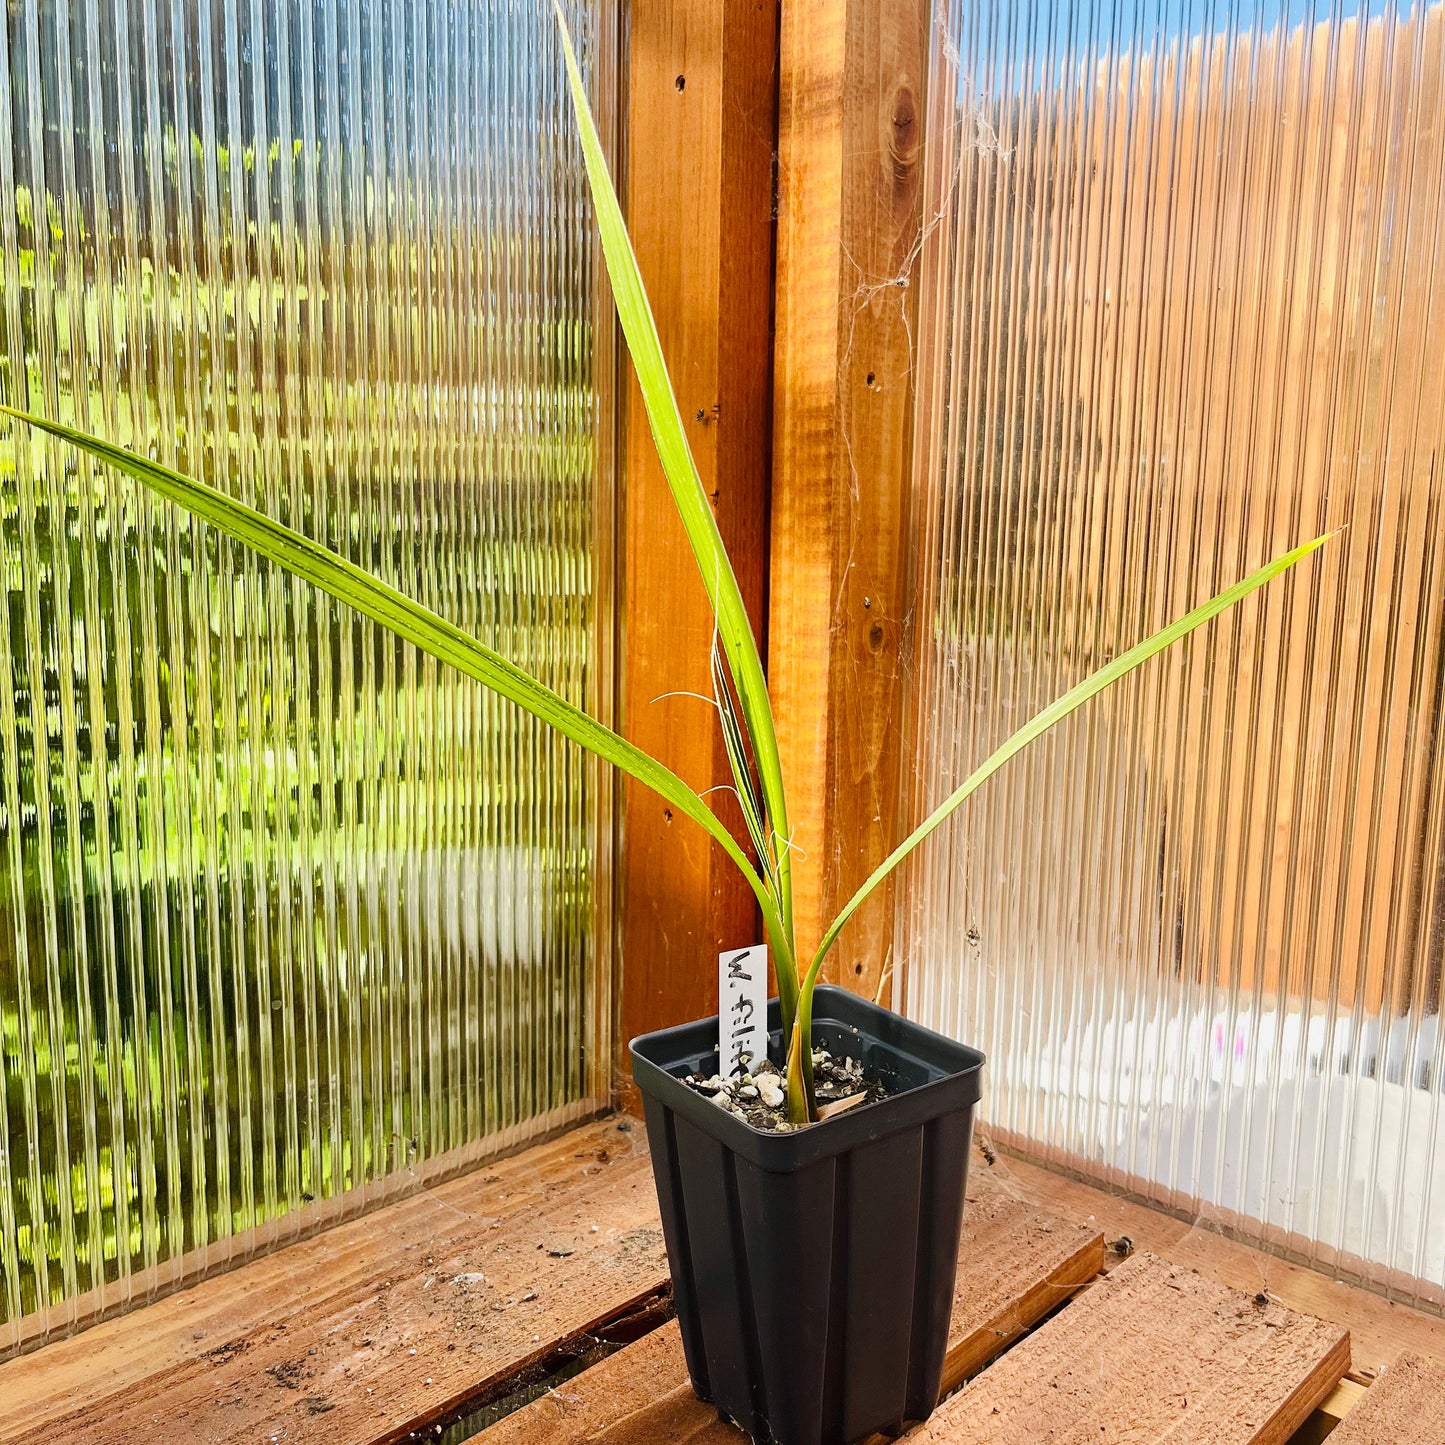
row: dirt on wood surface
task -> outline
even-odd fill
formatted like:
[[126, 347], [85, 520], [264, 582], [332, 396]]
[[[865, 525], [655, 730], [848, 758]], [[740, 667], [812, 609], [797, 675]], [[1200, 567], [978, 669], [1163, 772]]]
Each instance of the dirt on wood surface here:
[[[683, 1082], [718, 1106], [763, 1132], [788, 1132], [797, 1127], [789, 1121], [786, 1102], [787, 1074], [766, 1060], [753, 1071], [727, 1077], [697, 1074], [686, 1076]], [[888, 1096], [889, 1089], [882, 1079], [866, 1074], [861, 1061], [848, 1056], [839, 1058], [823, 1047], [813, 1051], [814, 1091], [821, 1119]]]

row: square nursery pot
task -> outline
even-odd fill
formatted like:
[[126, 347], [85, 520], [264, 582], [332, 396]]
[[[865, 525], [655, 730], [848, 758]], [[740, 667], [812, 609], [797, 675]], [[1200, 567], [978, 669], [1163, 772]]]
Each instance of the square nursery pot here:
[[[635, 1082], [641, 1091], [681, 1334], [694, 1391], [759, 1440], [784, 1445], [841, 1445], [927, 1417], [937, 1401], [951, 1312], [974, 1107], [979, 1098], [984, 1055], [841, 989], [822, 987], [814, 995], [814, 1040], [890, 1082], [896, 1093], [805, 1129], [778, 1134], [757, 1130], [681, 1083], [681, 1075], [718, 1071], [716, 1018], [643, 1035], [630, 1044]], [[769, 1003], [770, 1049], [775, 1064], [783, 1058], [777, 999]]]

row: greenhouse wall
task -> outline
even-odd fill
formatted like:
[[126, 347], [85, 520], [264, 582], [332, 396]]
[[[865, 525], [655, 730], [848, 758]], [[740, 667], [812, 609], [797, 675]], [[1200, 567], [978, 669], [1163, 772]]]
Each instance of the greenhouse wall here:
[[[0, 1353], [136, 1301], [598, 1108], [609, 1087], [608, 779], [537, 722], [52, 440], [8, 427], [0, 443], [5, 612], [0, 641]], [[226, 489], [376, 570], [605, 719], [610, 710], [613, 335], [550, 6], [359, 0], [226, 0], [200, 5], [19, 0], [0, 30], [0, 401], [88, 427]], [[613, 7], [580, 0], [569, 12], [609, 135], [617, 74]]]
[[1416, 1302], [1445, 1299], [1445, 1045], [1440, 1036], [1445, 778], [1442, 756], [1445, 446], [1445, 5], [982, 5], [952, 0], [933, 39], [931, 193], [919, 359], [919, 708], [914, 730], [920, 816], [1026, 717], [1102, 662], [1295, 542], [1340, 529], [1312, 563], [1102, 696], [1002, 773], [954, 822], [900, 917], [907, 1011], [988, 1051], [988, 1127], [1021, 1147]]

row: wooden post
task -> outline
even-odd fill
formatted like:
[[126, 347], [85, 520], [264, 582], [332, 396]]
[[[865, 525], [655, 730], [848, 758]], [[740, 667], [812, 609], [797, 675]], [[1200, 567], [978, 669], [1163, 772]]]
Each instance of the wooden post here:
[[[912, 282], [920, 235], [920, 179], [929, 4], [920, 0], [784, 0], [781, 31], [776, 379], [768, 664], [790, 804], [799, 947], [806, 956], [835, 912], [897, 841], [901, 763], [899, 723], [908, 621], [907, 522], [915, 303]], [[893, 890], [884, 886], [842, 934], [825, 976], [887, 1001], [893, 917]]]
[[[776, 119], [777, 6], [767, 0], [640, 0], [627, 18], [626, 203], [629, 224], [696, 459], [756, 625], [762, 622], [766, 583], [773, 261], [772, 161]], [[658, 464], [636, 380], [628, 367], [624, 395], [620, 678], [623, 731], [699, 791], [727, 783], [730, 775], [714, 709], [686, 692], [711, 696], [712, 617], [702, 582]], [[722, 948], [760, 941], [754, 898], [725, 855], [690, 821], [674, 818], [659, 797], [629, 781], [623, 789], [623, 843], [618, 859], [622, 989], [619, 1064], [626, 1074], [625, 1041], [637, 1033], [697, 1017], [716, 1008], [716, 955]], [[708, 798], [742, 837], [741, 816], [725, 793]]]

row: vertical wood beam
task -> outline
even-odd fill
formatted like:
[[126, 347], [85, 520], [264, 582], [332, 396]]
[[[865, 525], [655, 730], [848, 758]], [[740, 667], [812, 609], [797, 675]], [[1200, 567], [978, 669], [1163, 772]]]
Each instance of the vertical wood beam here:
[[[910, 426], [916, 305], [912, 281], [920, 238], [920, 182], [929, 0], [784, 0], [780, 52], [779, 194], [769, 669], [796, 850], [794, 871], [799, 948], [806, 957], [837, 910], [897, 841], [901, 768], [900, 709], [907, 646]], [[885, 989], [892, 944], [893, 892], [885, 885], [855, 918], [836, 946], [825, 975], [872, 996]]]
[[[693, 450], [756, 627], [762, 626], [767, 575], [767, 497], [771, 435], [771, 325], [773, 270], [772, 163], [776, 121], [776, 0], [637, 0], [626, 19], [625, 201], [630, 229]], [[714, 709], [684, 692], [711, 696], [712, 616], [702, 581], [658, 464], [636, 379], [628, 367], [624, 395], [622, 479], [621, 713], [624, 733], [700, 791], [729, 781], [726, 757]], [[619, 853], [622, 1042], [637, 1033], [701, 1016], [716, 1008], [716, 954], [760, 939], [755, 900], [724, 853], [687, 819], [674, 819], [659, 797], [629, 780], [623, 787], [622, 847]], [[741, 837], [742, 818], [726, 793], [712, 793], [708, 799]]]

